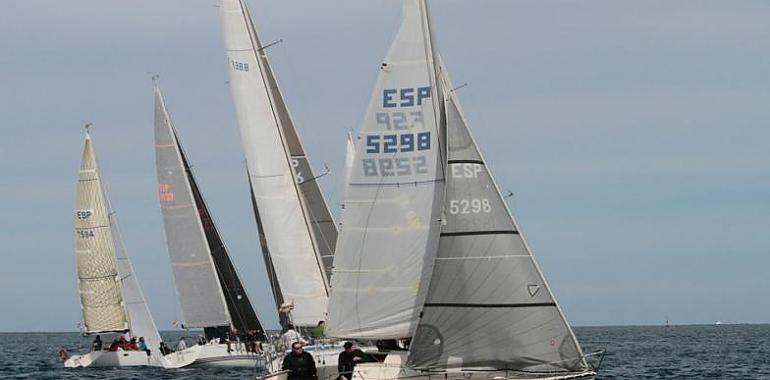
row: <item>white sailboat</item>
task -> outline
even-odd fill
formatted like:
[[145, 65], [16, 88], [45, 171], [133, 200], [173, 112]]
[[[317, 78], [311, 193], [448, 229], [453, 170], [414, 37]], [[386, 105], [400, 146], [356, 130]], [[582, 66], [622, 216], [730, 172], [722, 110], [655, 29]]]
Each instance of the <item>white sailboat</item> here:
[[426, 0], [404, 0], [402, 25], [381, 68], [378, 79], [355, 152], [347, 186], [342, 230], [335, 255], [327, 332], [333, 337], [367, 339], [410, 339], [408, 350], [390, 352], [383, 363], [358, 364], [353, 378], [364, 379], [428, 378], [439, 375], [444, 379], [593, 379], [595, 375], [547, 284], [500, 193], [471, 134], [446, 71], [433, 44]]
[[[115, 215], [111, 208], [104, 189], [90, 134], [87, 129], [76, 194], [75, 233], [78, 281], [82, 313], [82, 328], [85, 336], [97, 336], [103, 341], [103, 349], [85, 354], [71, 356], [64, 363], [65, 367], [165, 366], [158, 349], [161, 339], [150, 313], [120, 235]], [[121, 337], [143, 337], [151, 354], [142, 351], [106, 351], [113, 339]]]
[[[252, 338], [264, 337], [264, 330], [247, 295], [197, 184], [168, 112], [156, 79], [154, 87], [155, 101], [155, 151], [160, 203], [163, 216], [167, 243], [178, 298], [182, 311], [184, 328], [200, 328], [204, 330], [205, 344], [192, 343], [185, 349], [166, 356], [170, 362], [191, 362], [195, 365], [239, 367], [254, 368], [261, 360], [261, 356], [248, 350], [245, 341], [237, 344], [229, 332], [253, 333]], [[223, 340], [232, 341], [228, 345]]]
[[[265, 49], [260, 40], [244, 0], [220, 0], [220, 10], [231, 90], [242, 140], [258, 231], [267, 270], [282, 327], [292, 324], [305, 332], [326, 319], [331, 266], [337, 238], [337, 227], [321, 192], [270, 65]], [[341, 342], [319, 342], [304, 348], [315, 357], [321, 373], [327, 369], [336, 371], [337, 357], [342, 350]], [[279, 370], [282, 353], [274, 361], [270, 369]]]

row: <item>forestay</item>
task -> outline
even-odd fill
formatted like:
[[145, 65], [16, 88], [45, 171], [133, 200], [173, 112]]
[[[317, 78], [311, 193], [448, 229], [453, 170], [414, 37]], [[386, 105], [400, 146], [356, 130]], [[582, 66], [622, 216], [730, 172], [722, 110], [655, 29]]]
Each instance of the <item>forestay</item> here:
[[411, 336], [424, 298], [427, 278], [424, 274], [430, 272], [438, 241], [439, 213], [443, 190], [441, 121], [435, 87], [433, 63], [425, 5], [422, 1], [405, 1], [404, 17], [399, 31], [382, 65], [372, 98], [354, 152], [345, 195], [342, 229], [335, 257], [327, 334], [336, 337], [371, 339], [385, 339]]
[[[455, 94], [451, 90], [447, 95], [447, 135], [448, 153], [446, 195], [439, 247], [422, 316], [411, 345], [408, 366], [427, 369], [468, 368], [508, 369], [531, 371], [574, 371], [587, 369], [580, 349], [515, 223], [467, 127]], [[452, 88], [447, 79], [446, 89]]]
[[179, 302], [186, 328], [198, 328], [231, 325], [231, 320], [205, 235], [199, 212], [194, 200], [191, 186], [187, 179], [181, 155], [178, 153], [176, 137], [173, 132], [170, 118], [166, 110], [159, 89], [155, 87], [155, 140], [156, 162], [160, 201], [164, 222], [167, 244]]
[[269, 256], [267, 263], [274, 271], [273, 291], [280, 294], [276, 297], [294, 305], [293, 318], [296, 325], [313, 326], [320, 320], [325, 320], [328, 300], [328, 280], [325, 273], [336, 239], [336, 229], [318, 188], [287, 111], [263, 48], [244, 2], [237, 0], [221, 0], [220, 8], [231, 90], [234, 101], [253, 197], [263, 248]]
[[115, 252], [115, 246], [109, 221], [109, 209], [101, 183], [99, 172], [90, 134], [87, 131], [82, 157], [76, 194], [75, 233], [78, 282], [84, 324], [83, 328], [86, 334], [96, 334], [108, 332], [123, 332], [129, 329], [117, 266]]

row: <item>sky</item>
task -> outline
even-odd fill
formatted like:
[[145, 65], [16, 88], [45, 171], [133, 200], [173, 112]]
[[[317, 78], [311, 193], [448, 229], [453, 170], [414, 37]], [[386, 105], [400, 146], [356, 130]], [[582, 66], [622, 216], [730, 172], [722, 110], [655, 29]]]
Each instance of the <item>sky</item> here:
[[[458, 93], [470, 125], [499, 187], [515, 194], [507, 200], [570, 323], [577, 326], [679, 323], [770, 322], [770, 145], [770, 3], [763, 1], [671, 1], [432, 0], [435, 40], [456, 86], [467, 83]], [[154, 163], [152, 74], [159, 74], [166, 102], [208, 204], [261, 318], [270, 327], [278, 326], [257, 236], [226, 68], [216, 0], [192, 0], [5, 0], [0, 15], [0, 211], [3, 217], [0, 226], [0, 331], [75, 331], [80, 315], [75, 268], [73, 224], [74, 195], [86, 121], [93, 123], [93, 137], [108, 194], [120, 221], [123, 237], [158, 327], [167, 330], [179, 315], [158, 203]], [[400, 22], [400, 2], [393, 0], [249, 0], [250, 8], [264, 43], [284, 40], [267, 50], [299, 132], [317, 172], [327, 164], [333, 173], [319, 180], [333, 211], [340, 213], [346, 131], [359, 129], [381, 61]]]

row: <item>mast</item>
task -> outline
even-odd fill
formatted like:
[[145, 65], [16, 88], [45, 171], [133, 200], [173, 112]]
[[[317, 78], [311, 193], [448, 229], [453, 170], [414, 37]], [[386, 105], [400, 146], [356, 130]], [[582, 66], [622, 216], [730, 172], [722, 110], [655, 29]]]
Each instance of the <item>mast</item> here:
[[231, 88], [236, 110], [260, 235], [268, 269], [274, 271], [273, 293], [287, 303], [293, 305], [293, 320], [299, 326], [315, 326], [318, 321], [325, 320], [329, 289], [328, 271], [336, 242], [336, 226], [326, 205], [304, 152], [267, 58], [265, 50], [261, 44], [245, 3], [238, 0], [221, 0], [220, 7]]
[[99, 334], [114, 332], [122, 333], [129, 330], [129, 323], [116, 261], [115, 245], [109, 220], [109, 207], [103, 188], [90, 134], [87, 127], [76, 193], [75, 226], [75, 250], [77, 261], [78, 283], [83, 317], [84, 331], [86, 335]]
[[185, 326], [189, 328], [205, 328], [207, 337], [212, 338], [222, 334], [225, 327], [228, 331], [233, 322], [225, 296], [224, 290], [214, 260], [193, 189], [193, 184], [189, 179], [185, 163], [160, 91], [156, 83], [154, 90], [155, 94], [155, 140], [156, 162], [160, 201], [169, 256], [171, 261], [175, 284]]
[[444, 176], [442, 162], [444, 143], [443, 123], [440, 113], [440, 94], [437, 90], [434, 66], [424, 3], [418, 0], [408, 0], [403, 3], [403, 17], [400, 29], [382, 65], [358, 141], [352, 153], [351, 167], [345, 193], [343, 224], [335, 256], [327, 335], [338, 337], [364, 339], [389, 339], [409, 337], [414, 331], [425, 294], [438, 242], [441, 204], [443, 200]]

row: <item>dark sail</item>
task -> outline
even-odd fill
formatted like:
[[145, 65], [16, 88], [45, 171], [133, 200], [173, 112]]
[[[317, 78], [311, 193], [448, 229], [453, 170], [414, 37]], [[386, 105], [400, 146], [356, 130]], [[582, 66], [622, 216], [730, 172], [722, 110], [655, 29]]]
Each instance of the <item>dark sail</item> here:
[[264, 330], [246, 293], [229, 256], [204, 200], [201, 194], [175, 131], [174, 132], [176, 141], [191, 188], [201, 222], [210, 250], [211, 254], [225, 298], [233, 327], [240, 332], [245, 332], [253, 330]]

